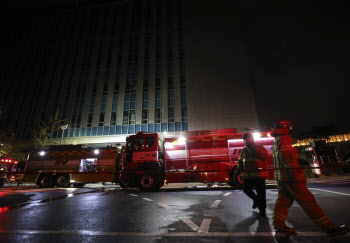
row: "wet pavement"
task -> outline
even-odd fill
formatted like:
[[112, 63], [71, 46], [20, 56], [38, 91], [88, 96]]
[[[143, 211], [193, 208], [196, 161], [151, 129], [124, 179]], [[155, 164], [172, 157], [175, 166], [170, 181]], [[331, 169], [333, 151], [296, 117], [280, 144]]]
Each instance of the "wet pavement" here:
[[[83, 188], [66, 188], [41, 189], [33, 185], [25, 185], [19, 188], [0, 188], [0, 242], [107, 242], [239, 242], [299, 242], [303, 241], [314, 242], [349, 242], [350, 235], [332, 238], [328, 237], [315, 226], [298, 205], [294, 204], [291, 208], [288, 222], [297, 229], [297, 235], [276, 234], [271, 225], [272, 210], [277, 196], [277, 190], [273, 188], [267, 190], [267, 218], [258, 216], [257, 210], [251, 210], [252, 202], [241, 190], [237, 190], [224, 186], [207, 187], [203, 185], [195, 184], [174, 185], [163, 188], [158, 192], [142, 192], [136, 189], [122, 189], [116, 185], [89, 184]], [[335, 224], [350, 224], [350, 176], [344, 177], [323, 178], [309, 182], [309, 187], [321, 207]]]

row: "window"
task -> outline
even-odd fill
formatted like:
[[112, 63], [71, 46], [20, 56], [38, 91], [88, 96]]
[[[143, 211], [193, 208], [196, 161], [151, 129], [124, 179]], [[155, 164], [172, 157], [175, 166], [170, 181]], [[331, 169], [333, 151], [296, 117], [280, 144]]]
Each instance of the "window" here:
[[174, 122], [174, 107], [169, 107], [168, 110], [168, 122]]
[[187, 121], [187, 107], [182, 107], [181, 109], [181, 113], [182, 121]]
[[111, 112], [111, 117], [110, 124], [111, 126], [115, 126], [116, 124], [116, 112]]
[[124, 111], [123, 116], [123, 125], [128, 125], [129, 111]]
[[130, 110], [129, 117], [129, 124], [135, 124], [135, 112], [133, 109], [131, 112]]
[[103, 112], [101, 112], [99, 118], [99, 122], [98, 126], [103, 126], [104, 125], [104, 121], [105, 113]]
[[161, 113], [160, 108], [156, 108], [155, 111], [155, 123], [160, 123], [161, 119]]
[[147, 145], [145, 146], [150, 147], [155, 143], [155, 137], [148, 137], [147, 140]]
[[143, 109], [142, 112], [142, 124], [146, 124], [148, 120], [148, 110], [147, 109]]

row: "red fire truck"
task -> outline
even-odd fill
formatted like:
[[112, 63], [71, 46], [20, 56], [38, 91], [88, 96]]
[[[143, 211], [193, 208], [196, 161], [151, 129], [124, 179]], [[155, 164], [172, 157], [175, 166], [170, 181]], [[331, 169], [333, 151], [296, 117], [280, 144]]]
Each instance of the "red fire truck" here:
[[0, 160], [0, 187], [2, 187], [5, 183], [6, 182], [11, 183], [9, 182], [13, 182], [19, 179], [19, 176], [16, 174], [17, 170], [18, 161], [15, 160], [11, 158], [5, 157], [1, 157]]
[[69, 145], [67, 146], [52, 146], [47, 149], [32, 152], [29, 155], [25, 170], [23, 181], [28, 182], [34, 182], [42, 188], [59, 187], [70, 187], [72, 183], [74, 187], [83, 187], [86, 183], [107, 182], [119, 182], [115, 181], [119, 176], [119, 155], [117, 148], [113, 147], [99, 148], [84, 148], [80, 145]]
[[[72, 184], [76, 187], [83, 187], [85, 183], [98, 182], [117, 182], [123, 187], [135, 187], [145, 191], [156, 191], [166, 183], [188, 183], [192, 182], [213, 183], [227, 183], [231, 186], [241, 187], [240, 177], [234, 176], [240, 153], [245, 145], [242, 139], [243, 133], [238, 133], [236, 129], [220, 129], [218, 130], [208, 130], [185, 132], [182, 136], [165, 138], [156, 133], [148, 133], [140, 132], [127, 138], [125, 147], [120, 150], [114, 147], [100, 148], [84, 148], [80, 145], [62, 146], [52, 146], [48, 149], [32, 152], [29, 156], [26, 166], [23, 181], [36, 183], [41, 187], [68, 187]], [[272, 156], [271, 149], [274, 139], [266, 132], [254, 132], [255, 142], [265, 147], [270, 155], [269, 165], [272, 166]], [[273, 170], [271, 172], [273, 178]]]
[[[141, 190], [148, 191], [152, 191], [157, 190], [167, 183], [201, 182], [206, 183], [226, 182], [231, 186], [236, 186], [241, 187], [241, 181], [239, 176], [235, 178], [234, 174], [241, 151], [245, 145], [242, 139], [243, 133], [238, 133], [236, 129], [220, 129], [218, 130], [212, 130], [185, 132], [183, 136], [168, 138], [163, 138], [156, 133], [146, 133], [140, 132], [127, 138], [120, 177], [120, 185], [123, 187], [137, 187]], [[254, 132], [255, 142], [265, 147], [270, 155], [269, 166], [272, 167], [272, 156], [271, 147], [274, 141], [269, 132]], [[273, 177], [273, 170], [271, 170], [271, 180]]]

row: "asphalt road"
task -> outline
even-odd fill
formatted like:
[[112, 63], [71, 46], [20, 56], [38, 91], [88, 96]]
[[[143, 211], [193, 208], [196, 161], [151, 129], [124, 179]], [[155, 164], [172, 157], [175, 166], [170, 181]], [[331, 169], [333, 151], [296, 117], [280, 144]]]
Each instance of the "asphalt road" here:
[[[28, 185], [17, 188], [0, 188], [0, 242], [155, 242], [302, 242], [350, 242], [350, 234], [345, 236], [329, 237], [319, 230], [296, 203], [291, 207], [288, 223], [297, 229], [296, 235], [291, 235], [280, 233], [275, 233], [271, 224], [272, 212], [278, 191], [272, 186], [267, 191], [267, 218], [258, 216], [257, 210], [251, 210], [252, 202], [241, 190], [233, 190], [228, 187], [213, 187], [209, 188], [200, 186], [187, 188], [179, 187], [175, 188], [169, 186], [156, 193], [141, 192], [137, 190], [123, 190], [114, 185], [101, 186], [90, 184], [87, 188], [51, 189], [41, 189]], [[308, 186], [315, 196], [318, 203], [324, 211], [335, 224], [350, 224], [350, 175], [340, 177], [330, 177], [309, 181]]]

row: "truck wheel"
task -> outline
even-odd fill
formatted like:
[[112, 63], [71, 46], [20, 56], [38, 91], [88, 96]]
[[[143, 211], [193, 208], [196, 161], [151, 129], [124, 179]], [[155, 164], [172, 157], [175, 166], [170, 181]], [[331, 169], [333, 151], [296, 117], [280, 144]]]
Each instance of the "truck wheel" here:
[[77, 188], [81, 188], [85, 186], [87, 184], [85, 183], [73, 183], [73, 187]]
[[234, 183], [237, 189], [243, 189], [243, 181], [241, 175], [241, 173], [236, 174], [235, 172], [233, 178], [234, 179]]
[[56, 178], [55, 183], [57, 187], [66, 188], [66, 187], [70, 187], [71, 185], [69, 175], [64, 174], [62, 175], [58, 175]]
[[44, 176], [40, 176], [40, 178], [38, 180], [38, 184], [40, 188], [52, 188], [54, 185], [53, 181], [52, 176], [46, 175], [42, 175]]
[[142, 191], [155, 191], [159, 189], [160, 187], [159, 181], [157, 180], [157, 176], [149, 174], [145, 174], [141, 176], [140, 179], [139, 189]]

